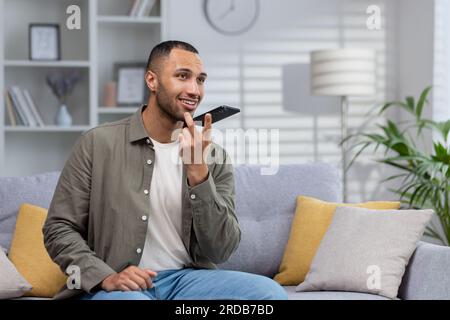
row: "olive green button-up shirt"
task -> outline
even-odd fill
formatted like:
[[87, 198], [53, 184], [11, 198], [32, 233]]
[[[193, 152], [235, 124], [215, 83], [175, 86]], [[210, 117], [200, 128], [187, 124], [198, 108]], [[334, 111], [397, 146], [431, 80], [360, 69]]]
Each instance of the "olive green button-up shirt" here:
[[[83, 133], [75, 145], [61, 173], [48, 213], [43, 229], [45, 246], [51, 258], [65, 272], [70, 265], [79, 267], [81, 289], [70, 289], [64, 286], [54, 299], [68, 298], [84, 292], [92, 293], [99, 289], [101, 283], [108, 275], [121, 271], [131, 265], [139, 265], [147, 233], [147, 225], [158, 212], [150, 212], [150, 189], [155, 158], [153, 145], [144, 126], [141, 113], [146, 108], [145, 104], [134, 115], [119, 121], [101, 125]], [[188, 185], [185, 170], [183, 166], [182, 205], [182, 240], [194, 263], [185, 267], [204, 268], [216, 268], [215, 264], [225, 262], [236, 249], [240, 241], [240, 230], [234, 210], [234, 180], [232, 164], [226, 152], [213, 142], [208, 157], [208, 175], [207, 180], [193, 187]], [[145, 214], [149, 219], [142, 219]]]

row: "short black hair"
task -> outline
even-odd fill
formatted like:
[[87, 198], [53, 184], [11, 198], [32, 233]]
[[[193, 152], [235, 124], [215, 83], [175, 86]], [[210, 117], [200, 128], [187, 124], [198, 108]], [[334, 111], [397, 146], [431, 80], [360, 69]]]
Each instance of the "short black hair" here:
[[176, 48], [188, 51], [197, 54], [199, 53], [195, 47], [188, 43], [182, 41], [174, 40], [169, 40], [160, 43], [153, 48], [149, 56], [147, 65], [146, 69], [156, 72], [156, 67], [155, 62], [161, 58], [169, 56], [172, 49]]

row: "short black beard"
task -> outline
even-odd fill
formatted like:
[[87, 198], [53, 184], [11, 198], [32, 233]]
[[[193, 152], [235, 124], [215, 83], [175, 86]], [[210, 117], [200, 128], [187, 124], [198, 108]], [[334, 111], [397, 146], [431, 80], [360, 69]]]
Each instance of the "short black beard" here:
[[160, 89], [156, 94], [156, 100], [158, 108], [162, 113], [165, 117], [174, 122], [183, 121], [184, 121], [184, 118], [181, 119], [176, 116], [172, 111], [172, 110], [168, 97], [166, 93], [167, 92], [162, 84], [160, 83], [159, 85]]

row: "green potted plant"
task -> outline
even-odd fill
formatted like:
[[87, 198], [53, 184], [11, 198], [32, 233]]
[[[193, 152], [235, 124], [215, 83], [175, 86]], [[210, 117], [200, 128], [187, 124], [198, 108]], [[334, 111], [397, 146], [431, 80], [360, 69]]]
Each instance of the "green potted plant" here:
[[[390, 176], [383, 181], [401, 179], [400, 187], [389, 189], [399, 195], [401, 202], [411, 208], [430, 208], [434, 210], [440, 222], [443, 232], [440, 232], [436, 225], [431, 224], [427, 228], [425, 235], [439, 240], [445, 245], [450, 245], [450, 155], [450, 147], [448, 141], [448, 137], [450, 129], [450, 120], [444, 121], [434, 121], [423, 117], [423, 111], [428, 103], [427, 97], [432, 87], [428, 87], [422, 91], [416, 103], [415, 97], [407, 96], [404, 101], [394, 101], [385, 103], [377, 107], [379, 115], [384, 114], [390, 108], [401, 108], [411, 115], [411, 119], [398, 124], [391, 120], [387, 120], [385, 124], [377, 125], [377, 132], [359, 132], [349, 136], [348, 140], [353, 142], [351, 150], [358, 150], [349, 165], [349, 168], [367, 147], [373, 147], [374, 152], [381, 147], [385, 149], [384, 157], [376, 160], [399, 170], [398, 174]], [[430, 151], [425, 151], [416, 143], [427, 129], [432, 137], [432, 147]]]

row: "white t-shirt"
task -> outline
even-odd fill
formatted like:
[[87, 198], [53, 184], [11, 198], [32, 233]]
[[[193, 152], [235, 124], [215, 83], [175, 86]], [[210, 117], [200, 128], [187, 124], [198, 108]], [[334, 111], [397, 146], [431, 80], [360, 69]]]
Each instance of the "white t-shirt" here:
[[181, 197], [182, 187], [182, 161], [178, 155], [179, 143], [178, 141], [163, 144], [151, 139], [153, 143], [155, 151], [155, 159], [149, 197], [150, 203], [150, 210], [146, 240], [139, 267], [159, 271], [173, 269], [181, 269], [186, 264], [190, 263], [191, 259], [181, 239], [181, 229], [182, 219], [181, 215], [182, 201]]

